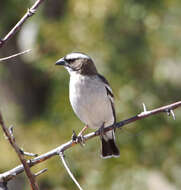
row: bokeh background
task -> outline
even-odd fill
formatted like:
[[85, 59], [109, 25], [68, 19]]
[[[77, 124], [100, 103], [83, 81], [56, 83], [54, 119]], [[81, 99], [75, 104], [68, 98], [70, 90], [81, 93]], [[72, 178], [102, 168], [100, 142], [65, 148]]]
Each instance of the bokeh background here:
[[[18, 143], [27, 151], [42, 154], [69, 140], [73, 129], [78, 132], [83, 126], [72, 110], [68, 98], [68, 73], [62, 68], [53, 65], [59, 58], [70, 52], [76, 51], [85, 52], [93, 58], [100, 73], [106, 76], [111, 85], [115, 95], [116, 110], [118, 121], [137, 114], [142, 111], [142, 102], [146, 103], [148, 110], [180, 100], [181, 86], [181, 0], [175, 0], [78, 0], [48, 0], [43, 3], [34, 16], [27, 20], [19, 32], [0, 49], [0, 56], [4, 57], [31, 48], [31, 53], [0, 63], [0, 109], [5, 119], [6, 125], [15, 125], [15, 135]], [[121, 154], [120, 158], [103, 160], [99, 156], [100, 143], [98, 138], [88, 141], [84, 148], [77, 146], [66, 152], [66, 158], [74, 174], [84, 189], [89, 190], [95, 189], [106, 190], [179, 190], [181, 186], [181, 110], [175, 110], [176, 121], [164, 114], [156, 115], [129, 125], [120, 130], [116, 134]], [[35, 172], [47, 167], [49, 171], [37, 178], [41, 190], [76, 189], [76, 187], [69, 177], [57, 156], [31, 169]], [[18, 21], [35, 1], [29, 0], [0, 0], [0, 36], [3, 37]], [[1, 129], [0, 136], [0, 172], [4, 172], [16, 166], [19, 162], [16, 155], [5, 138]], [[10, 189], [31, 189], [23, 173], [9, 184]]]

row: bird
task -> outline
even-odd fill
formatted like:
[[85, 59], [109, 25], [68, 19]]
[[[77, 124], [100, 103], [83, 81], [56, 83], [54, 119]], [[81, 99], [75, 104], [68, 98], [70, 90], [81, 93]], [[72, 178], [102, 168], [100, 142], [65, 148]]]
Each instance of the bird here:
[[[114, 98], [112, 90], [107, 80], [100, 74], [98, 72], [94, 63], [93, 59], [85, 53], [77, 52], [72, 52], [59, 59], [54, 65], [64, 66], [68, 72], [70, 76], [69, 87], [69, 99], [74, 112], [77, 116], [85, 125], [82, 131], [83, 132], [86, 128], [99, 129], [103, 132], [104, 127], [116, 124], [116, 118], [114, 102]], [[101, 149], [101, 157], [104, 158], [119, 157], [120, 153], [118, 148], [115, 142], [115, 130], [111, 130], [106, 133], [102, 132], [100, 136], [102, 148]]]

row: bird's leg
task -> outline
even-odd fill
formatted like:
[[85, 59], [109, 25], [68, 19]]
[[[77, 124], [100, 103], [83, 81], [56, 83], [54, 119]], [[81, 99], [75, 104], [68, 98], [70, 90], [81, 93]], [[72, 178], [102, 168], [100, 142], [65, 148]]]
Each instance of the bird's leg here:
[[78, 136], [82, 136], [84, 132], [85, 132], [88, 127], [88, 125], [85, 125], [81, 131], [79, 132]]
[[105, 136], [104, 128], [104, 124], [106, 123], [103, 123], [101, 127], [99, 129], [100, 134], [100, 138], [103, 138], [104, 134]]
[[84, 126], [83, 128], [79, 133], [77, 137], [78, 144], [79, 142], [81, 146], [84, 146], [85, 144], [85, 140], [83, 136], [83, 134], [86, 130], [88, 127], [88, 125]]

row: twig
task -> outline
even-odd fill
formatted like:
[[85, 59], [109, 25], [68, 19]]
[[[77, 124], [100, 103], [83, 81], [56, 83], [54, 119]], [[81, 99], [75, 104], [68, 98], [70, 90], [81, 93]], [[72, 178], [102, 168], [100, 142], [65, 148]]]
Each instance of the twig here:
[[30, 9], [28, 9], [26, 13], [20, 20], [11, 30], [4, 38], [0, 39], [0, 48], [4, 45], [6, 41], [10, 39], [21, 27], [26, 20], [34, 14], [35, 14], [36, 11], [38, 7], [44, 0], [37, 0]]
[[[21, 154], [22, 155], [33, 157], [37, 157], [39, 155], [37, 154], [26, 152], [21, 148], [18, 147]], [[15, 139], [13, 132], [14, 127], [12, 124], [9, 128], [9, 132], [13, 141], [14, 141], [14, 144], [16, 142]], [[6, 136], [6, 138], [7, 138], [7, 137]]]
[[66, 162], [64, 157], [65, 157], [62, 151], [61, 153], [60, 151], [59, 155], [66, 170], [71, 178], [77, 186], [79, 189], [79, 190], [83, 190], [76, 179], [75, 178], [69, 168]]
[[1, 58], [0, 57], [0, 62], [3, 61], [13, 58], [17, 56], [25, 54], [30, 52], [31, 50], [32, 49], [27, 49], [29, 50], [26, 50], [22, 52], [15, 54], [12, 55], [7, 57]]
[[[147, 113], [143, 112], [137, 115], [125, 120], [121, 121], [117, 123], [113, 127], [113, 125], [110, 126], [105, 128], [104, 131], [106, 132], [113, 129], [114, 128], [122, 128], [123, 126], [136, 121], [136, 120], [140, 120], [149, 116], [164, 112], [164, 113], [168, 113], [170, 111], [168, 110], [173, 110], [179, 107], [181, 107], [181, 101], [179, 101], [172, 104], [158, 108], [153, 110], [147, 111]], [[67, 142], [54, 149], [50, 150], [50, 151], [35, 158], [27, 161], [28, 166], [31, 167], [48, 159], [49, 159], [54, 156], [60, 154], [60, 152], [63, 152], [68, 149], [76, 145], [74, 141], [71, 140]], [[10, 180], [16, 176], [24, 171], [24, 169], [23, 165], [20, 165], [8, 171], [1, 174], [0, 175], [0, 182], [6, 182]], [[99, 136], [99, 130], [95, 132], [93, 132], [88, 134], [83, 137], [85, 141], [95, 137], [95, 136]]]
[[[5, 134], [8, 139], [9, 142], [14, 149], [18, 156], [20, 160], [23, 165], [25, 171], [30, 183], [32, 190], [39, 190], [37, 183], [36, 183], [34, 175], [32, 174], [30, 168], [27, 163], [22, 154], [21, 153], [19, 148], [15, 142], [15, 139], [13, 135], [12, 127], [11, 126], [9, 131], [5, 125], [1, 114], [0, 112], [0, 125], [1, 125], [3, 130]], [[1, 179], [0, 182], [2, 182]], [[8, 181], [3, 181], [6, 182]], [[15, 175], [14, 173], [13, 175]]]
[[173, 110], [170, 110], [170, 112], [174, 120], [176, 120], [175, 114], [174, 114]]
[[22, 155], [33, 157], [37, 157], [38, 155], [38, 154], [27, 152], [26, 152], [21, 148], [19, 148], [20, 151]]
[[41, 170], [33, 175], [35, 176], [36, 177], [44, 173], [49, 169], [46, 168], [42, 170]]

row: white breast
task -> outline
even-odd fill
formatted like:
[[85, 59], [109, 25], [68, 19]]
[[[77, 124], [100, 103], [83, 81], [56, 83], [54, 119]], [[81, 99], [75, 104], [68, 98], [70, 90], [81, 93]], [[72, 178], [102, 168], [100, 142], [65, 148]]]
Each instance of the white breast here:
[[81, 74], [71, 74], [70, 80], [69, 91], [69, 95], [70, 101], [74, 111], [81, 121], [87, 125], [92, 128], [97, 128], [101, 127], [102, 124], [105, 123], [105, 126], [111, 125], [114, 121], [112, 109], [110, 101], [107, 95], [107, 93], [104, 84], [99, 80], [97, 76], [90, 77], [79, 75]]

